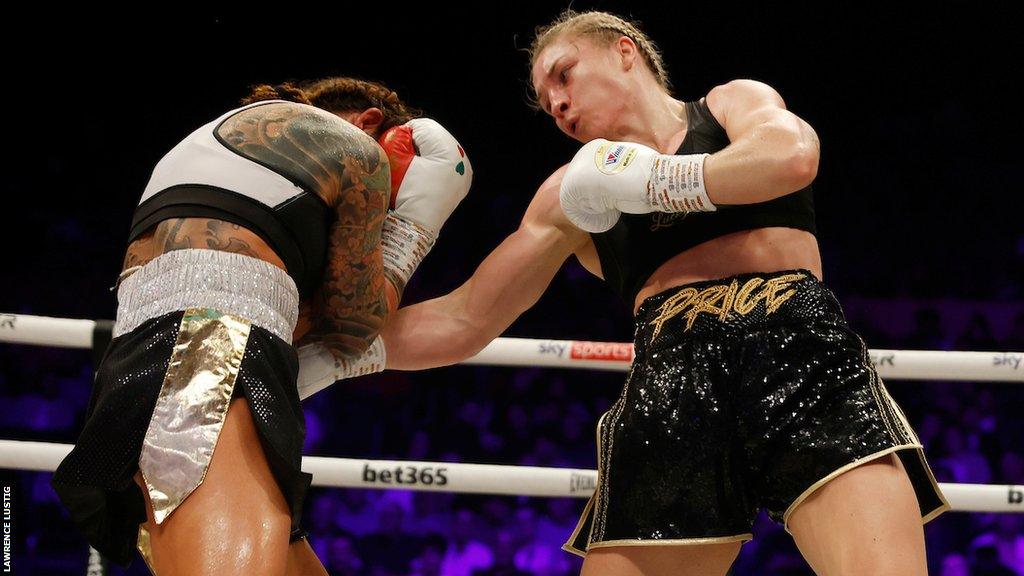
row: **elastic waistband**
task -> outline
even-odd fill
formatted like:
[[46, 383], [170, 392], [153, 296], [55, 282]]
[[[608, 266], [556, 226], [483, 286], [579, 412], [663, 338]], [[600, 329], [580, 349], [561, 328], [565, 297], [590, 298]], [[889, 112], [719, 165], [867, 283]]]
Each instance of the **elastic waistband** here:
[[841, 307], [833, 293], [808, 270], [799, 269], [767, 273], [748, 273], [726, 278], [699, 282], [672, 288], [643, 300], [636, 313], [636, 344], [641, 347], [657, 343], [658, 347], [689, 336], [742, 334], [762, 326], [780, 323], [821, 321], [846, 323]]
[[210, 308], [246, 319], [290, 343], [297, 320], [299, 299], [295, 283], [285, 271], [267, 262], [244, 255], [214, 250], [184, 249], [170, 252], [157, 257], [123, 280], [118, 289], [118, 307], [113, 336], [117, 337], [133, 330], [145, 321], [171, 312], [194, 308]]

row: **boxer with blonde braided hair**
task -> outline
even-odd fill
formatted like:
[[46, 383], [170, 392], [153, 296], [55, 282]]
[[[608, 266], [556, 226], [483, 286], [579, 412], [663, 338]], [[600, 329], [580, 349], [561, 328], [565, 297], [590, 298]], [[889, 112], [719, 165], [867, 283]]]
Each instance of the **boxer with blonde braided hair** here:
[[400, 309], [382, 330], [391, 369], [421, 369], [458, 362], [480, 351], [537, 300], [570, 255], [619, 293], [635, 317], [634, 362], [620, 397], [598, 423], [598, 485], [565, 549], [584, 557], [584, 576], [722, 575], [728, 572], [760, 509], [787, 528], [814, 571], [824, 576], [855, 574], [924, 575], [927, 568], [922, 524], [949, 508], [926, 462], [920, 441], [878, 378], [862, 341], [848, 326], [838, 301], [822, 281], [822, 264], [816, 237], [812, 184], [817, 174], [820, 149], [814, 128], [789, 110], [773, 87], [751, 80], [736, 80], [713, 88], [702, 98], [688, 102], [674, 98], [661, 54], [639, 26], [609, 13], [569, 11], [538, 31], [530, 52], [530, 74], [537, 108], [550, 116], [560, 131], [583, 145], [574, 158], [540, 185], [517, 230], [491, 252], [462, 286], [445, 296]]

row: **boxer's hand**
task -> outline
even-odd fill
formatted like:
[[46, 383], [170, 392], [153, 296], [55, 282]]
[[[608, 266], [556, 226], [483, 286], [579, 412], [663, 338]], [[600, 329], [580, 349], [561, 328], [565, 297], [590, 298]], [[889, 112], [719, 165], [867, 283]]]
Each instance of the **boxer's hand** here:
[[321, 343], [317, 342], [300, 346], [297, 350], [299, 365], [297, 383], [300, 401], [340, 380], [382, 371], [386, 363], [386, 355], [382, 338], [378, 336], [371, 345], [360, 357], [353, 359], [339, 359]]
[[703, 163], [707, 154], [681, 155], [664, 155], [642, 144], [596, 139], [583, 146], [569, 164], [560, 186], [560, 203], [569, 220], [582, 230], [593, 233], [605, 232], [614, 226], [622, 212], [641, 214], [657, 211], [668, 212], [712, 211], [717, 209], [711, 202], [704, 188]]
[[432, 246], [445, 222], [469, 190], [472, 179], [472, 168], [463, 149], [449, 132], [433, 119], [419, 118], [385, 132], [379, 141], [392, 162], [392, 208], [385, 222], [382, 237], [385, 265], [394, 284], [401, 290]]
[[381, 137], [381, 144], [391, 160], [392, 174], [392, 207], [396, 215], [431, 231], [436, 235], [459, 203], [468, 193], [472, 179], [472, 167], [463, 149], [452, 135], [436, 121], [425, 118], [418, 118], [388, 131]]

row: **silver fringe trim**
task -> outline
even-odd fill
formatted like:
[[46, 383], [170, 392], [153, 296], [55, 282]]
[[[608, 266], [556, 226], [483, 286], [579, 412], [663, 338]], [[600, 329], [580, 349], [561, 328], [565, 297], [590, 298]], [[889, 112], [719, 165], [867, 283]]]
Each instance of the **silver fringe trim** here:
[[221, 251], [197, 249], [184, 249], [166, 253], [152, 260], [122, 281], [118, 290], [118, 309], [113, 333], [114, 337], [130, 332], [147, 320], [172, 312], [195, 308], [209, 308], [246, 319], [290, 343], [297, 322], [299, 298], [295, 283], [285, 271], [269, 263], [252, 257]]

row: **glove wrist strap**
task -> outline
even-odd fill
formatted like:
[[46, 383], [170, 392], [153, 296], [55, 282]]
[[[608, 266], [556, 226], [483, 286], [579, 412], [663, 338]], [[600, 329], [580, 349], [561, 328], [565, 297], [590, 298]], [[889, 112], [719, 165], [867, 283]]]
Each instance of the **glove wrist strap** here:
[[711, 201], [706, 190], [704, 180], [704, 161], [709, 154], [665, 155], [658, 154], [652, 164], [647, 189], [648, 202], [654, 210], [662, 212], [716, 212], [717, 208]]

